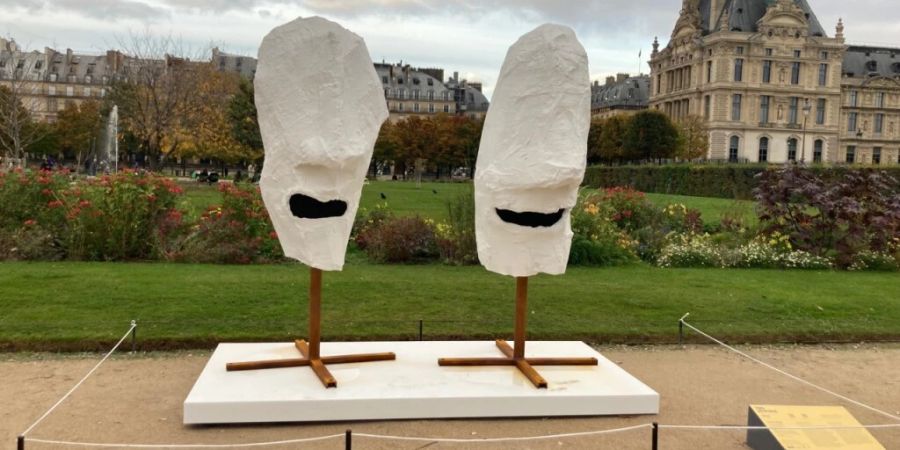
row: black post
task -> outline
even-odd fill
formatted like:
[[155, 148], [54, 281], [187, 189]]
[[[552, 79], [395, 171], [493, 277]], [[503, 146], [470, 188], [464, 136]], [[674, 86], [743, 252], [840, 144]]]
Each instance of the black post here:
[[136, 320], [132, 320], [131, 324], [133, 325], [132, 331], [131, 334], [131, 353], [135, 353], [136, 349], [136, 331], [137, 325]]
[[659, 426], [657, 422], [653, 422], [652, 435], [652, 450], [658, 450], [659, 432]]
[[351, 429], [347, 429], [345, 433], [345, 449], [348, 450], [352, 450], [352, 431]]
[[424, 322], [421, 318], [419, 321], [419, 341], [423, 341], [423, 322]]
[[684, 328], [683, 321], [679, 319], [679, 336], [678, 341], [679, 345], [683, 345], [684, 335]]
[[25, 450], [25, 436], [21, 435], [17, 437], [17, 450]]

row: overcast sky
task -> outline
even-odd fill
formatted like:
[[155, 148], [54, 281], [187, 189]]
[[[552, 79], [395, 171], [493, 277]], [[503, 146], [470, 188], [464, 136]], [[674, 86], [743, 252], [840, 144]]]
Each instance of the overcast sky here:
[[[117, 42], [132, 33], [172, 34], [197, 49], [216, 45], [226, 51], [253, 56], [262, 38], [271, 28], [300, 16], [320, 15], [339, 22], [365, 39], [374, 61], [403, 62], [416, 66], [444, 68], [447, 76], [456, 71], [470, 80], [484, 82], [486, 93], [490, 95], [507, 48], [520, 36], [542, 23], [555, 22], [573, 27], [587, 50], [594, 80], [619, 72], [649, 71], [646, 64], [654, 36], [659, 36], [663, 46], [667, 42], [682, 2], [676, 0], [2, 0], [0, 34], [13, 37], [27, 49], [41, 49], [45, 46], [95, 53], [118, 47]], [[856, 0], [850, 4], [845, 0], [809, 0], [826, 31], [832, 36], [837, 19], [843, 16], [848, 42], [900, 46], [900, 11], [895, 0]], [[639, 50], [643, 52], [643, 62], [638, 59]]]

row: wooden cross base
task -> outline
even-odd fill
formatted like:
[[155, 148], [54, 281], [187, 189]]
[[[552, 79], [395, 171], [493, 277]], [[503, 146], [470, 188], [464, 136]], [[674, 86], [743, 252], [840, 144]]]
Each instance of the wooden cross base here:
[[547, 381], [535, 370], [533, 366], [598, 366], [598, 360], [592, 357], [584, 358], [535, 358], [517, 357], [513, 348], [504, 340], [496, 340], [496, 345], [506, 357], [500, 358], [439, 358], [439, 366], [460, 366], [464, 367], [483, 366], [515, 366], [537, 389], [547, 389]]
[[225, 366], [227, 371], [243, 371], [293, 367], [302, 367], [309, 366], [314, 372], [326, 388], [337, 388], [337, 382], [325, 366], [331, 364], [342, 364], [396, 360], [395, 354], [390, 352], [384, 353], [361, 354], [329, 356], [310, 358], [310, 348], [305, 340], [295, 340], [295, 346], [301, 354], [303, 358], [275, 360], [229, 363]]
[[303, 340], [295, 340], [295, 346], [302, 356], [302, 358], [231, 363], [226, 364], [226, 371], [241, 371], [310, 366], [325, 388], [336, 388], [338, 384], [325, 365], [395, 360], [395, 353], [385, 353], [363, 354], [331, 356], [320, 357], [321, 329], [321, 305], [322, 273], [320, 269], [310, 268], [309, 305], [309, 343]]

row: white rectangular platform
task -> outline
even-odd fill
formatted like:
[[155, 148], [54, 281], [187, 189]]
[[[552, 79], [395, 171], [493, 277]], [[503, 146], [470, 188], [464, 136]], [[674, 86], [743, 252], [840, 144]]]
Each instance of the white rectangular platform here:
[[309, 367], [303, 367], [234, 372], [226, 372], [225, 363], [301, 357], [292, 343], [248, 344], [219, 344], [184, 403], [184, 424], [204, 424], [457, 418], [585, 416], [658, 414], [660, 395], [582, 342], [554, 342], [528, 341], [526, 348], [527, 357], [596, 357], [599, 366], [540, 366], [535, 368], [548, 382], [548, 389], [537, 389], [513, 366], [483, 367], [439, 367], [436, 360], [441, 357], [503, 357], [493, 342], [427, 342], [378, 342], [322, 343], [322, 355], [386, 352], [395, 352], [397, 361], [331, 365], [327, 367], [339, 383], [336, 389], [325, 389]]

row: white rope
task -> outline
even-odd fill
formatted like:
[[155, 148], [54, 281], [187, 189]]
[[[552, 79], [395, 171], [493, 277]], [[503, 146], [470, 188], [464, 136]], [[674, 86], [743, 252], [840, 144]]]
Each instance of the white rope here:
[[103, 448], [237, 448], [258, 447], [280, 445], [306, 443], [321, 441], [344, 437], [344, 434], [331, 435], [309, 438], [278, 441], [240, 444], [131, 444], [97, 443], [75, 442], [37, 439], [27, 439], [28, 442], [51, 444], [55, 445]]
[[661, 429], [709, 430], [833, 430], [856, 429], [877, 429], [900, 428], [900, 424], [859, 425], [855, 426], [732, 426], [726, 425], [714, 426], [692, 425], [665, 425], [661, 424], [657, 426]]
[[900, 416], [895, 415], [865, 404], [796, 376], [782, 370], [776, 367], [739, 350], [715, 338], [693, 326], [684, 320], [690, 314], [687, 314], [679, 321], [683, 324], [710, 340], [754, 362], [801, 383], [843, 400], [855, 405], [900, 422]]
[[129, 329], [108, 353], [73, 387], [37, 420], [20, 435], [24, 437], [50, 414], [74, 392], [78, 388], [108, 359], [135, 328], [137, 325], [136, 321], [132, 321]]
[[522, 437], [486, 438], [471, 438], [467, 439], [449, 438], [413, 437], [407, 437], [384, 435], [380, 435], [361, 433], [354, 433], [353, 437], [365, 437], [375, 439], [406, 441], [435, 442], [456, 443], [490, 443], [503, 442], [526, 441], [567, 438], [608, 434], [632, 431], [645, 428], [652, 428], [652, 424], [647, 423], [628, 427], [614, 429], [560, 434], [540, 436]]

